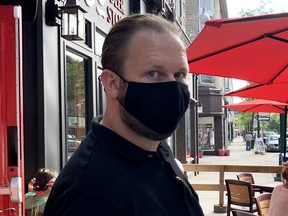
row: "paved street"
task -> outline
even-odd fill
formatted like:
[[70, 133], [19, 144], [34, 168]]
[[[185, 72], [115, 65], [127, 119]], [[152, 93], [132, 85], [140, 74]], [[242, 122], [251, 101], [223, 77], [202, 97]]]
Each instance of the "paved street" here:
[[[200, 158], [200, 164], [226, 164], [259, 165], [279, 165], [279, 153], [266, 153], [265, 155], [255, 154], [254, 151], [246, 151], [245, 146], [245, 142], [241, 139], [235, 138], [233, 142], [229, 148], [230, 150], [230, 156], [226, 156], [222, 157], [218, 156], [203, 156], [203, 158]], [[212, 216], [216, 215], [221, 216], [227, 214], [214, 213], [214, 205], [219, 203], [219, 192], [205, 191], [197, 191], [200, 199], [200, 203], [204, 211], [205, 216]], [[210, 172], [200, 172], [196, 177], [193, 172], [188, 173], [189, 180], [192, 184], [195, 183], [201, 183], [219, 184], [219, 178], [218, 173]], [[256, 183], [263, 184], [274, 182], [274, 174], [268, 173], [270, 174], [258, 173], [253, 173], [254, 179]], [[237, 179], [237, 173], [225, 173], [225, 179]], [[227, 203], [226, 196], [225, 197], [225, 204]]]

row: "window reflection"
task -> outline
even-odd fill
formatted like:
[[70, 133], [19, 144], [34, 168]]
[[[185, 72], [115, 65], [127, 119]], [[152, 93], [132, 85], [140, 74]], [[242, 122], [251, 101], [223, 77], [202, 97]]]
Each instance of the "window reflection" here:
[[199, 138], [199, 148], [203, 150], [211, 150], [209, 151], [215, 150], [215, 144], [214, 133], [214, 129], [212, 124], [199, 124], [199, 134], [198, 132]]
[[97, 87], [98, 85], [97, 92], [97, 105], [98, 103], [97, 110], [97, 115], [101, 115], [105, 112], [104, 111], [106, 104], [106, 100], [104, 88], [102, 84], [101, 85], [101, 81], [99, 81], [98, 77], [101, 76], [102, 70], [101, 68], [97, 67]]
[[68, 158], [74, 153], [79, 146], [81, 141], [85, 136], [86, 132], [85, 127], [85, 114], [86, 116], [85, 107], [85, 78], [84, 74], [85, 68], [85, 59], [71, 52], [67, 51], [66, 54], [66, 76], [67, 82], [66, 80], [67, 90], [66, 113], [67, 133], [67, 144]]
[[105, 34], [101, 32], [97, 29], [96, 31], [95, 38], [95, 46], [96, 54], [100, 54], [100, 56], [102, 52], [102, 48], [104, 43], [105, 38]]
[[213, 76], [201, 75], [200, 76], [200, 84], [215, 84], [215, 78]]

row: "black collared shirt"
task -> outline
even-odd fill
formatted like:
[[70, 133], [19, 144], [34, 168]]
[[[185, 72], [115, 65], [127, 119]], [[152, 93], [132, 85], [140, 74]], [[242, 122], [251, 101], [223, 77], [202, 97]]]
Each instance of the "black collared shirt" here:
[[197, 195], [179, 169], [169, 148], [165, 143], [160, 143], [157, 152], [150, 152], [142, 149], [124, 139], [109, 129], [99, 124], [94, 120], [92, 124], [92, 129], [87, 136], [82, 142], [79, 148], [70, 159], [59, 175], [47, 202], [44, 214], [46, 216], [71, 216], [75, 215], [86, 216], [175, 216], [202, 216], [203, 212], [199, 204]]

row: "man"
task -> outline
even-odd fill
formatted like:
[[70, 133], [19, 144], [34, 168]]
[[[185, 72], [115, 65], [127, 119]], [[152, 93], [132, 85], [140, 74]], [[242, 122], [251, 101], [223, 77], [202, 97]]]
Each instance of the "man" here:
[[246, 142], [246, 151], [250, 151], [251, 147], [251, 143], [253, 139], [253, 137], [250, 131], [248, 131], [245, 136], [244, 138]]
[[106, 108], [103, 118], [99, 117], [93, 120], [92, 129], [61, 172], [54, 186], [45, 209], [45, 216], [85, 215], [108, 216], [201, 216], [203, 213], [198, 201], [198, 197], [177, 165], [167, 144], [161, 141], [172, 135], [177, 127], [188, 106], [190, 97], [187, 85], [185, 85], [188, 68], [185, 48], [177, 35], [177, 31], [172, 23], [158, 16], [138, 14], [126, 17], [114, 25], [107, 36], [103, 45], [102, 60], [103, 71], [100, 78], [106, 93]]

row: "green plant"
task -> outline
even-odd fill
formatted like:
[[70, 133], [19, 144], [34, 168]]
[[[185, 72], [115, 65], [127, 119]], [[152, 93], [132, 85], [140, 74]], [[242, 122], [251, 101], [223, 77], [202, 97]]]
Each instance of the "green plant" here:
[[220, 156], [224, 156], [225, 154], [225, 149], [223, 148], [219, 149], [218, 150], [218, 155]]

